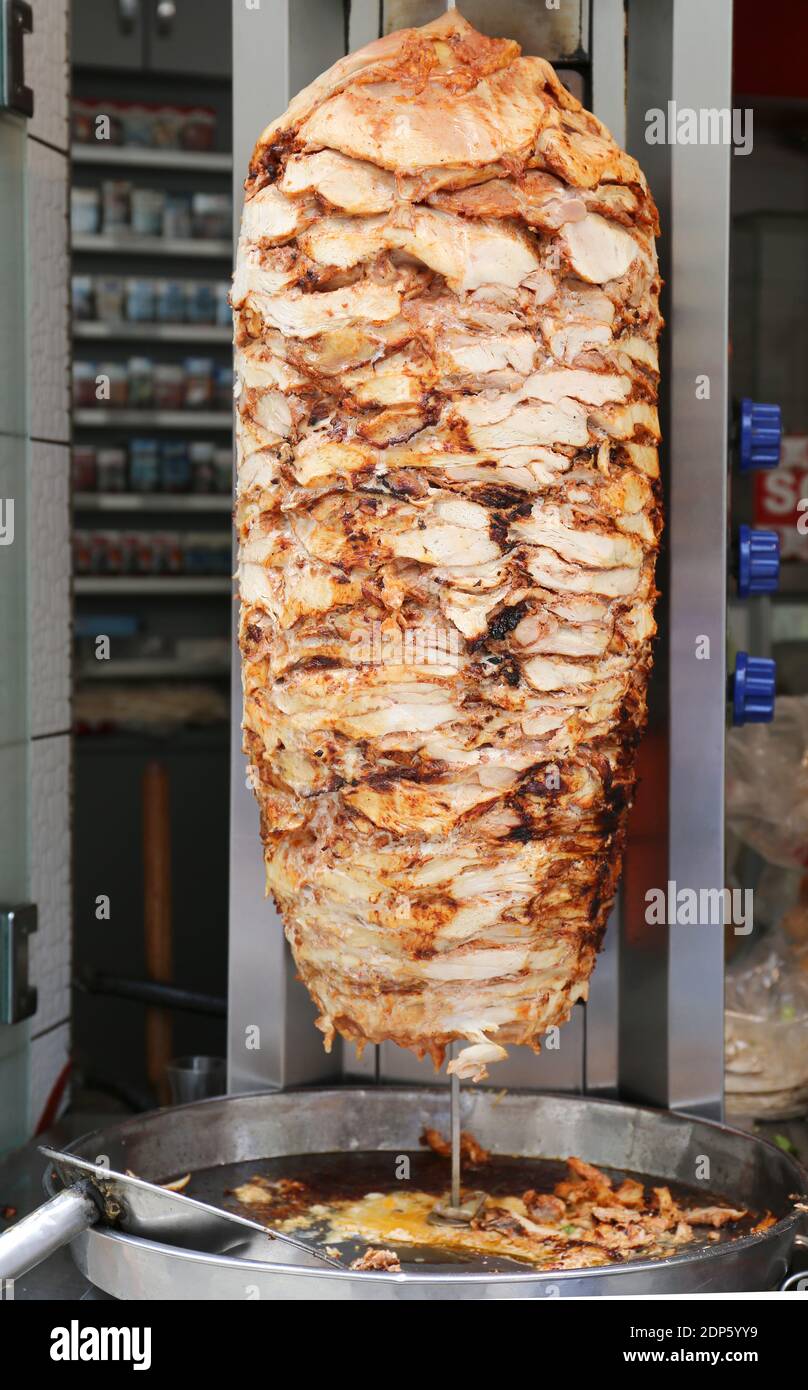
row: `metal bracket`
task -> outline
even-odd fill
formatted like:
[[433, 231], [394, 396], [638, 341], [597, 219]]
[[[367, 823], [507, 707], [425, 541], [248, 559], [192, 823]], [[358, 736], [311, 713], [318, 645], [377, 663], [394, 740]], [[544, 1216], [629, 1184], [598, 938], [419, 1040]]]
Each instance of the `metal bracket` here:
[[10, 110], [30, 118], [34, 110], [34, 98], [32, 89], [25, 84], [24, 45], [24, 35], [33, 33], [33, 16], [31, 6], [23, 0], [0, 0], [0, 16], [2, 20], [2, 34], [0, 38], [0, 109]]
[[36, 904], [20, 904], [13, 906], [0, 906], [0, 1023], [15, 1024], [33, 1015], [37, 1006], [37, 990], [29, 984], [28, 972], [29, 956], [28, 938], [38, 927]]

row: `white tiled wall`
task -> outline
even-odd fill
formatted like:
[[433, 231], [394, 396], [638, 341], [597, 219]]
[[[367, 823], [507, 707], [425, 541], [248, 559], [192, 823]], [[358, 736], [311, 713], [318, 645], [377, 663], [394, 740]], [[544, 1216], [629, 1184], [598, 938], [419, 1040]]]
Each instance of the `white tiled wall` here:
[[[30, 1065], [30, 1129], [35, 1131], [56, 1084], [62, 1075], [70, 1054], [70, 1025], [66, 1022], [57, 1027], [34, 1037], [31, 1044]], [[57, 1111], [62, 1108], [66, 1099], [66, 1090]]]
[[34, 31], [26, 40], [26, 68], [29, 75], [27, 81], [35, 89], [35, 110], [29, 125], [29, 135], [66, 153], [69, 142], [68, 94], [69, 88], [68, 14], [66, 0], [31, 0], [34, 20]]
[[[69, 163], [66, 156], [29, 135], [28, 152], [29, 254], [30, 258], [29, 307], [31, 433], [32, 438], [67, 443], [70, 437], [68, 364], [69, 255], [67, 233]], [[33, 82], [36, 102], [37, 89], [35, 72]]]
[[30, 897], [38, 905], [39, 927], [31, 943], [31, 979], [38, 991], [38, 1008], [31, 1024], [29, 1129], [34, 1130], [68, 1059], [70, 1048], [71, 902], [70, 843], [71, 746], [70, 741], [70, 579], [69, 248], [68, 244], [69, 138], [68, 0], [32, 0], [34, 33], [26, 42], [27, 81], [34, 91], [35, 113], [28, 127], [30, 468], [29, 488], [30, 747], [28, 760], [30, 783]]
[[31, 895], [38, 908], [38, 930], [31, 939], [30, 972], [39, 992], [38, 1006], [33, 1026], [34, 1035], [68, 1018], [70, 1010], [71, 935], [70, 930], [70, 844], [69, 821], [70, 740], [67, 735], [33, 739], [30, 759], [31, 795]]
[[65, 733], [70, 725], [71, 580], [69, 450], [67, 445], [33, 441], [30, 450], [29, 487], [29, 509], [33, 523], [29, 539], [31, 562], [29, 592], [31, 635], [30, 668], [31, 692], [30, 714], [31, 734], [35, 737]]

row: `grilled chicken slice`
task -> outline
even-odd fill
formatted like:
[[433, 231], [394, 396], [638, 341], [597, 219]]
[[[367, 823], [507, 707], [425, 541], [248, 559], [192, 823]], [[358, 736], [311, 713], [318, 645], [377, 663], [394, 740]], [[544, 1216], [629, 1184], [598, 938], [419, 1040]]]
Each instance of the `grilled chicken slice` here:
[[514, 1043], [533, 1046], [585, 996], [617, 882], [650, 666], [659, 531], [656, 210], [639, 167], [563, 87], [549, 65], [506, 40], [483, 38], [454, 11], [423, 28], [394, 34], [343, 60], [303, 92], [261, 136], [250, 164], [234, 285], [244, 743], [260, 808], [267, 881], [329, 1047], [336, 1032], [361, 1046], [390, 1039], [440, 1063], [450, 1041], [466, 1041], [453, 1068], [476, 1079]]

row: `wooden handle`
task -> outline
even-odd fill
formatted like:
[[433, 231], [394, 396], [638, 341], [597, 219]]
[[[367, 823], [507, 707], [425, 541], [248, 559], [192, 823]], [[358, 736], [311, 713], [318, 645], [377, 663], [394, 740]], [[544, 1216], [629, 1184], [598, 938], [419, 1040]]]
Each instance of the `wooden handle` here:
[[[150, 979], [170, 983], [173, 975], [170, 812], [168, 774], [163, 764], [151, 760], [144, 769], [142, 788], [143, 822], [144, 919], [146, 969]], [[173, 1053], [172, 1020], [168, 1010], [151, 1006], [146, 1013], [146, 1052], [148, 1077], [161, 1105], [170, 1101], [166, 1067]]]

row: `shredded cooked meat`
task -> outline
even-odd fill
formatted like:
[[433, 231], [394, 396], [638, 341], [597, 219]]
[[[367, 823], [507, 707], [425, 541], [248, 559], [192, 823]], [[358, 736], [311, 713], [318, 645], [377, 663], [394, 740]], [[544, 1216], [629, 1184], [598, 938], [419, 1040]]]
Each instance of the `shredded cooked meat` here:
[[390, 1040], [440, 1064], [450, 1041], [467, 1043], [450, 1068], [479, 1080], [511, 1043], [534, 1046], [584, 998], [616, 889], [650, 666], [659, 532], [656, 210], [640, 168], [564, 87], [549, 64], [507, 40], [484, 38], [453, 11], [425, 27], [392, 34], [345, 58], [301, 93], [259, 139], [250, 164], [234, 282], [244, 746], [260, 809], [267, 887], [279, 907], [300, 974], [315, 1001], [327, 1047], [337, 1032], [359, 1046]]
[[[460, 1142], [460, 1152], [463, 1163], [472, 1168], [486, 1165], [490, 1160], [490, 1155], [468, 1131], [461, 1131]], [[444, 1157], [451, 1157], [451, 1143], [438, 1130], [426, 1127], [421, 1135], [421, 1143], [428, 1147], [434, 1152]]]
[[747, 1214], [743, 1209], [736, 1209], [725, 1207], [712, 1206], [699, 1209], [683, 1209], [680, 1214], [684, 1220], [694, 1225], [709, 1226], [715, 1228], [720, 1228], [741, 1218]]
[[525, 1191], [522, 1198], [528, 1214], [533, 1220], [540, 1223], [545, 1222], [560, 1221], [566, 1214], [566, 1209], [562, 1200], [552, 1194], [542, 1193], [530, 1189]]
[[351, 1270], [401, 1272], [401, 1266], [398, 1256], [390, 1250], [369, 1248], [362, 1256], [351, 1263]]

